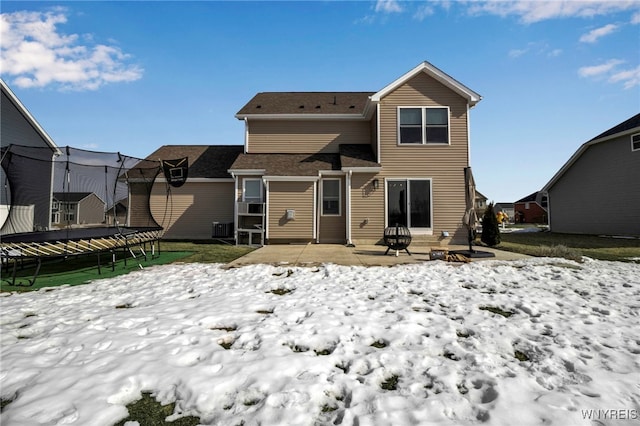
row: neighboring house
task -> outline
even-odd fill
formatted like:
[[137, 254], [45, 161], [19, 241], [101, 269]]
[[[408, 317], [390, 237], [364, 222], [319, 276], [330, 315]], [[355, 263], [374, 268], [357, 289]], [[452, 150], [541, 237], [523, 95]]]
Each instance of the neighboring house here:
[[53, 197], [51, 221], [53, 227], [61, 227], [77, 225], [96, 225], [105, 223], [105, 204], [95, 193], [89, 192], [54, 192]]
[[497, 214], [501, 212], [505, 213], [508, 217], [510, 222], [514, 222], [515, 218], [515, 214], [514, 203], [500, 202], [494, 204], [494, 213]]
[[537, 191], [519, 200], [514, 203], [514, 219], [515, 223], [547, 224], [548, 215], [547, 210], [547, 196], [541, 191]]
[[[32, 183], [29, 191], [18, 191], [14, 194], [10, 194], [10, 185], [3, 185], [0, 189], [0, 235], [45, 229], [50, 227], [52, 188], [52, 159], [60, 153], [55, 143], [34, 118], [2, 79], [0, 79], [1, 96], [0, 131], [0, 145], [2, 149], [2, 167], [0, 171], [0, 177], [3, 183], [7, 174], [10, 180], [27, 180]], [[43, 160], [42, 167], [32, 168], [20, 167], [21, 155]], [[41, 148], [34, 150], [20, 146]], [[10, 203], [12, 215], [8, 218]], [[9, 149], [10, 154], [5, 155]]]
[[107, 225], [112, 226], [126, 226], [127, 222], [128, 202], [128, 198], [125, 198], [115, 203], [113, 207], [109, 208], [106, 212], [106, 221]]
[[[223, 145], [216, 146], [196, 145], [164, 145], [146, 158], [150, 160], [171, 160], [188, 157], [189, 168], [187, 182], [179, 188], [168, 186], [166, 180], [162, 174], [157, 177], [152, 189], [149, 202], [152, 214], [157, 223], [165, 229], [164, 238], [173, 239], [207, 239], [212, 237], [221, 238], [233, 238], [234, 206], [234, 180], [227, 171], [243, 150], [243, 146]], [[129, 203], [132, 207], [138, 200]], [[136, 214], [131, 211], [130, 216]]]
[[487, 204], [488, 198], [478, 191], [476, 189], [475, 206], [476, 212], [479, 218], [480, 217], [481, 217], [485, 211], [487, 207]]
[[549, 206], [550, 231], [560, 233], [594, 234], [640, 236], [640, 113], [604, 132], [583, 144], [560, 169], [544, 187], [543, 191], [548, 192]]
[[[424, 62], [377, 92], [266, 92], [255, 95], [235, 116], [245, 122], [245, 139], [242, 152], [228, 169], [235, 184], [234, 225], [238, 242], [269, 243], [305, 242], [353, 244], [380, 242], [385, 227], [399, 224], [408, 226], [416, 240], [438, 243], [448, 234], [453, 242], [464, 243], [468, 237], [462, 221], [465, 211], [465, 191], [464, 168], [469, 166], [469, 111], [481, 100], [481, 96], [428, 62]], [[217, 199], [227, 200], [226, 192]]]

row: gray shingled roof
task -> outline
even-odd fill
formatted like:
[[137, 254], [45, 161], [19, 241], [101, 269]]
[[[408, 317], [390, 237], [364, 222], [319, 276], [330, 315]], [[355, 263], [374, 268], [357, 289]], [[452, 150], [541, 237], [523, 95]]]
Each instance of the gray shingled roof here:
[[231, 166], [239, 155], [243, 152], [243, 145], [164, 145], [147, 157], [147, 160], [169, 160], [188, 157], [189, 169], [188, 174], [189, 178], [230, 178], [231, 176], [227, 171]]
[[381, 167], [381, 165], [375, 161], [375, 156], [370, 145], [350, 144], [341, 144], [339, 147], [341, 166], [349, 168], [368, 167]]
[[619, 124], [591, 139], [589, 142], [595, 140], [610, 136], [627, 131], [640, 126], [640, 113], [639, 113]]
[[264, 170], [264, 174], [268, 176], [318, 176], [318, 171], [339, 170], [343, 167], [381, 167], [375, 162], [373, 153], [369, 145], [340, 145], [340, 153], [298, 154], [240, 154], [230, 169], [235, 170]]
[[318, 176], [318, 171], [323, 170], [340, 170], [340, 159], [338, 154], [241, 154], [232, 165], [231, 169], [240, 170], [265, 170], [264, 174], [268, 176]]
[[375, 92], [262, 92], [257, 94], [237, 113], [236, 117], [243, 117], [247, 115], [292, 114], [316, 115], [331, 114], [352, 114], [359, 115], [363, 114], [369, 98]]
[[54, 192], [52, 197], [58, 201], [65, 202], [78, 202], [91, 195], [93, 192]]

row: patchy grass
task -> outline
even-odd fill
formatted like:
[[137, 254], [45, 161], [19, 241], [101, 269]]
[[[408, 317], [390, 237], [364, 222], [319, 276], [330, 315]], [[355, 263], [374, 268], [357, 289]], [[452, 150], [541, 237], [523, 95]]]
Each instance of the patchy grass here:
[[16, 395], [13, 396], [9, 398], [0, 398], [0, 413], [4, 411], [5, 407], [15, 400], [16, 399]]
[[202, 262], [200, 263], [227, 263], [232, 261], [247, 254], [255, 249], [254, 247], [230, 245], [226, 244], [221, 244], [205, 241], [201, 242], [195, 241], [191, 242], [181, 241], [161, 241], [161, 250], [166, 251], [173, 251], [190, 252], [190, 255], [180, 261], [190, 263]]
[[377, 340], [373, 342], [370, 346], [374, 347], [375, 348], [380, 349], [384, 348], [388, 346], [388, 343], [383, 339], [377, 339]]
[[[117, 258], [113, 272], [111, 265], [111, 254], [107, 252], [99, 254], [44, 260], [34, 285], [30, 285], [28, 280], [32, 280], [36, 267], [35, 263], [25, 263], [24, 267], [19, 266], [16, 275], [16, 286], [5, 280], [11, 279], [11, 272], [2, 274], [3, 279], [0, 283], [0, 292], [21, 292], [38, 290], [47, 287], [54, 287], [64, 285], [81, 285], [97, 279], [109, 278], [126, 274], [149, 266], [179, 262], [227, 263], [241, 257], [255, 249], [250, 247], [209, 243], [161, 241], [155, 258], [151, 260], [151, 252], [147, 250], [147, 261], [135, 251], [139, 259], [134, 259], [122, 252], [116, 252]], [[100, 273], [98, 273], [98, 255], [100, 260]]]
[[383, 390], [387, 390], [392, 391], [397, 389], [398, 382], [400, 377], [396, 375], [392, 375], [381, 383], [380, 386]]
[[506, 311], [498, 307], [488, 306], [482, 306], [478, 309], [488, 311], [492, 313], [500, 315], [506, 318], [508, 318], [514, 314], [510, 311]]
[[601, 260], [630, 262], [630, 258], [640, 258], [640, 239], [617, 238], [588, 235], [565, 234], [549, 232], [527, 232], [519, 233], [501, 233], [501, 244], [495, 248], [536, 256], [551, 256], [564, 257], [574, 260], [583, 256]]
[[274, 289], [270, 291], [271, 293], [282, 296], [292, 292], [294, 290], [283, 288], [277, 288], [279, 289]]
[[195, 426], [200, 424], [200, 418], [192, 416], [182, 417], [170, 422], [166, 421], [166, 418], [174, 413], [175, 403], [171, 403], [166, 405], [162, 405], [152, 397], [150, 392], [143, 392], [141, 399], [127, 406], [129, 413], [129, 417], [118, 422], [113, 426], [123, 426], [128, 422], [137, 422], [141, 426]]

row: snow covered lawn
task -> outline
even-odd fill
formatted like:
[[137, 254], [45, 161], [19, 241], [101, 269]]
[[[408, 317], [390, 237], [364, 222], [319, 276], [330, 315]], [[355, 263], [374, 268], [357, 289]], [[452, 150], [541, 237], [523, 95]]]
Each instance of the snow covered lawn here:
[[586, 260], [582, 265], [561, 259], [533, 259], [513, 262], [485, 261], [461, 265], [435, 261], [419, 265], [362, 268], [327, 265], [317, 268], [292, 268], [258, 265], [229, 270], [210, 264], [165, 265], [86, 285], [0, 297], [1, 319], [0, 397], [8, 403], [0, 416], [1, 425], [112, 425], [127, 416], [126, 405], [140, 398], [142, 391], [150, 391], [161, 403], [176, 401], [177, 416], [196, 415], [204, 424], [229, 425], [460, 425], [485, 423], [493, 425], [640, 425], [640, 264]]

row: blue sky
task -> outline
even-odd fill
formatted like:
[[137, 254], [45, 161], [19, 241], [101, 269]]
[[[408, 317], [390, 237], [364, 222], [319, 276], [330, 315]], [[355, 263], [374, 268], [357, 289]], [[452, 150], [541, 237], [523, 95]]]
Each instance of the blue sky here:
[[258, 91], [378, 91], [426, 59], [484, 97], [471, 112], [471, 158], [478, 189], [494, 202], [514, 201], [540, 189], [581, 144], [640, 111], [640, 1], [412, 1], [236, 2], [201, 1], [193, 2], [122, 1], [100, 2], [1, 2], [1, 76], [59, 146], [69, 146], [145, 157], [164, 144], [243, 144], [244, 125], [233, 116]]

